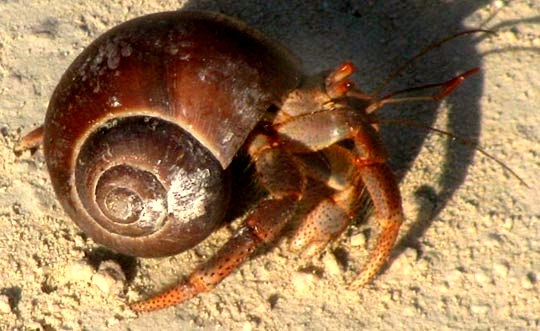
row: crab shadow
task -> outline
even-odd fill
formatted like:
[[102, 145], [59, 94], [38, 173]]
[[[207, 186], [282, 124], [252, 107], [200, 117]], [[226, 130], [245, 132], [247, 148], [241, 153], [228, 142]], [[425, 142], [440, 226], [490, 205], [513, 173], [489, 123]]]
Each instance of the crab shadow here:
[[[390, 73], [427, 46], [454, 33], [470, 29], [463, 25], [463, 21], [478, 9], [487, 5], [489, 0], [433, 3], [429, 1], [342, 1], [307, 3], [297, 1], [280, 3], [211, 1], [204, 0], [187, 2], [185, 9], [218, 11], [245, 21], [286, 46], [302, 60], [305, 73], [310, 74], [334, 68], [341, 62], [351, 60], [360, 71], [356, 76], [357, 86], [369, 93], [375, 90]], [[393, 259], [407, 247], [415, 247], [421, 251], [421, 238], [466, 179], [468, 169], [475, 154], [475, 149], [450, 141], [440, 148], [444, 156], [436, 183], [423, 183], [417, 187], [415, 194], [428, 204], [420, 204], [419, 215], [430, 215], [407, 221], [413, 223], [397, 245]], [[392, 81], [387, 90], [396, 90], [431, 83], [447, 81], [459, 73], [475, 67], [481, 67], [482, 60], [475, 47], [479, 36], [467, 35], [433, 50], [413, 64], [412, 68], [403, 72], [402, 76]], [[479, 73], [469, 79], [445, 100], [448, 110], [445, 130], [472, 141], [477, 141], [480, 134], [481, 116], [479, 102], [483, 88], [483, 74]], [[411, 168], [420, 151], [429, 132], [404, 125], [386, 125], [381, 128], [381, 134], [389, 155], [389, 162], [400, 180]], [[425, 102], [383, 107], [378, 114], [382, 118], [396, 118], [433, 127], [438, 115], [439, 102]]]

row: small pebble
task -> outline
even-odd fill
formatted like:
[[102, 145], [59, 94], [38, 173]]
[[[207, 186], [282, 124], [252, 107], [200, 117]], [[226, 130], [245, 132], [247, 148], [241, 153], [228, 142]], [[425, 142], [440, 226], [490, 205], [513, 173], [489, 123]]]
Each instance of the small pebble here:
[[502, 278], [506, 278], [509, 272], [509, 268], [507, 265], [499, 263], [498, 263], [493, 266], [493, 271], [495, 275]]
[[78, 260], [71, 263], [67, 266], [65, 272], [65, 276], [68, 281], [76, 281], [74, 282], [82, 281], [89, 282], [95, 272], [92, 266], [86, 261], [82, 260]]
[[445, 278], [447, 282], [448, 282], [450, 286], [455, 286], [459, 285], [462, 281], [463, 277], [463, 273], [459, 270], [458, 269], [454, 269], [446, 274]]
[[119, 322], [118, 318], [114, 317], [111, 317], [106, 320], [106, 325], [107, 327], [111, 327], [117, 325], [120, 321]]
[[393, 270], [399, 271], [403, 275], [410, 275], [414, 273], [415, 263], [418, 258], [418, 253], [416, 249], [408, 247], [404, 250], [394, 261], [392, 265]]
[[253, 327], [251, 323], [247, 321], [243, 323], [242, 327], [242, 331], [249, 331], [253, 330]]
[[482, 272], [478, 272], [474, 274], [474, 277], [477, 283], [482, 286], [486, 286], [490, 284], [492, 282], [491, 278], [484, 273]]
[[416, 315], [416, 308], [412, 305], [408, 305], [403, 308], [401, 312], [402, 315], [405, 316], [411, 317]]
[[9, 299], [8, 296], [4, 295], [0, 295], [0, 313], [3, 314], [7, 314], [11, 312], [11, 307], [9, 303]]
[[341, 269], [338, 263], [334, 254], [326, 254], [323, 258], [324, 269], [329, 275], [334, 276], [340, 276], [342, 274]]
[[489, 306], [485, 305], [471, 305], [470, 308], [470, 310], [473, 314], [478, 315], [485, 315], [489, 310]]
[[352, 236], [350, 239], [351, 246], [355, 247], [362, 246], [360, 247], [365, 247], [366, 243], [366, 237], [363, 233], [359, 233], [357, 234]]
[[83, 247], [87, 244], [86, 243], [82, 236], [75, 236], [74, 238], [75, 246], [78, 247]]
[[92, 278], [92, 285], [96, 287], [103, 292], [107, 294], [110, 294], [115, 286], [116, 282], [117, 281], [108, 275], [104, 274], [95, 274]]
[[293, 275], [292, 279], [292, 283], [297, 292], [302, 294], [307, 292], [310, 291], [315, 280], [315, 276], [314, 275], [309, 273], [298, 272]]
[[0, 133], [1, 133], [3, 137], [7, 137], [9, 135], [9, 131], [8, 127], [4, 126], [1, 128], [0, 129]]
[[534, 288], [534, 284], [529, 275], [525, 275], [521, 280], [521, 284], [523, 288], [528, 290]]
[[125, 275], [122, 270], [120, 266], [116, 262], [109, 260], [101, 263], [96, 274], [92, 278], [92, 284], [103, 292], [107, 294], [116, 294], [123, 290], [126, 279]]

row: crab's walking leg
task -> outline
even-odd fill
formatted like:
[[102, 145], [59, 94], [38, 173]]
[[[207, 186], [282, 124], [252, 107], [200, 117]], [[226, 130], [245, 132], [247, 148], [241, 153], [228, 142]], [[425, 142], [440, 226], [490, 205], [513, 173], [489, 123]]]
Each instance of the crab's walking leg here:
[[38, 148], [43, 142], [44, 127], [42, 125], [27, 133], [15, 147], [15, 152], [19, 153], [28, 150], [34, 150]]
[[382, 229], [375, 246], [366, 265], [363, 270], [350, 285], [350, 289], [356, 289], [366, 284], [371, 281], [386, 262], [395, 244], [400, 227], [404, 220], [401, 197], [398, 184], [395, 176], [386, 163], [386, 158], [385, 153], [374, 129], [370, 125], [365, 125], [351, 135], [355, 142], [355, 148], [358, 156], [356, 162], [357, 169], [368, 192], [372, 199], [380, 226]]
[[[342, 233], [358, 213], [361, 191], [366, 188], [371, 197], [382, 229], [380, 235], [368, 261], [362, 271], [350, 285], [350, 289], [356, 289], [366, 284], [373, 279], [384, 264], [391, 252], [396, 240], [403, 217], [400, 196], [395, 178], [388, 167], [383, 163], [376, 162], [372, 164], [366, 161], [356, 160], [353, 153], [338, 146], [334, 145], [329, 148], [334, 151], [331, 156], [331, 163], [341, 163], [350, 162], [356, 165], [354, 173], [346, 177], [349, 185], [343, 187], [332, 196], [321, 201], [309, 214], [299, 227], [292, 240], [292, 248], [296, 250], [304, 249], [304, 255], [311, 256], [320, 252], [328, 243]], [[334, 166], [332, 170], [339, 168]], [[341, 170], [345, 169], [342, 165]]]
[[403, 222], [403, 214], [399, 189], [394, 175], [385, 163], [365, 165], [359, 165], [359, 172], [366, 187], [373, 201], [381, 229], [382, 228], [374, 248], [367, 263], [362, 271], [350, 285], [350, 289], [356, 289], [363, 286], [372, 280], [386, 262], [395, 244], [400, 227]]
[[316, 180], [321, 181], [336, 192], [324, 198], [314, 207], [300, 224], [291, 240], [291, 249], [297, 251], [302, 250], [303, 257], [311, 257], [321, 252], [329, 242], [338, 237], [349, 225], [351, 221], [355, 219], [358, 211], [361, 207], [360, 202], [364, 188], [354, 165], [355, 158], [352, 152], [338, 145], [333, 145], [321, 152], [325, 160], [327, 168], [323, 169], [316, 163], [305, 163], [307, 174]]
[[295, 213], [297, 202], [304, 190], [306, 180], [291, 156], [279, 148], [273, 148], [268, 145], [265, 137], [261, 135], [250, 150], [251, 155], [255, 162], [256, 168], [263, 184], [270, 193], [270, 198], [261, 202], [243, 224], [221, 249], [205, 263], [197, 268], [187, 279], [175, 287], [149, 299], [131, 304], [131, 308], [135, 311], [150, 311], [164, 308], [174, 305], [191, 298], [199, 293], [207, 291], [213, 288], [245, 261], [257, 247], [264, 243], [272, 242]]
[[245, 261], [248, 256], [261, 244], [272, 240], [290, 218], [291, 213], [297, 200], [289, 196], [281, 199], [273, 200], [267, 200], [261, 203], [243, 225], [214, 256], [205, 263], [197, 268], [189, 277], [178, 285], [147, 300], [136, 302], [130, 305], [131, 309], [135, 311], [152, 311], [168, 307], [182, 302], [189, 299], [202, 292], [208, 291], [213, 288]]
[[[351, 109], [344, 108], [316, 113], [282, 123], [276, 127], [279, 133], [291, 140], [290, 150], [298, 149], [301, 153], [303, 146], [321, 150], [345, 139], [353, 139], [356, 147], [351, 151], [356, 172], [367, 190], [373, 202], [380, 225], [382, 229], [376, 244], [364, 269], [352, 283], [350, 288], [355, 289], [364, 285], [374, 278], [389, 257], [396, 240], [403, 218], [400, 193], [396, 178], [387, 165], [385, 152], [377, 133], [365, 117]], [[312, 233], [300, 235], [315, 240], [328, 238], [329, 221], [339, 225], [336, 230], [340, 231], [347, 221], [340, 218], [355, 214], [350, 206], [354, 206], [354, 195], [346, 195], [344, 200], [335, 199], [347, 191], [339, 193], [331, 200], [318, 207], [324, 210], [314, 210], [314, 214], [310, 215], [307, 220], [313, 226], [306, 227], [305, 231]], [[304, 244], [309, 242], [306, 238]]]

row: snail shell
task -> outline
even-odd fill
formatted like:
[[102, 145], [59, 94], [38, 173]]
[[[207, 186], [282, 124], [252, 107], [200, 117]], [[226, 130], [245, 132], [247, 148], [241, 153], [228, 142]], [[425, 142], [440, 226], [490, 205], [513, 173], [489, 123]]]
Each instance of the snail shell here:
[[149, 257], [171, 255], [193, 246], [210, 234], [223, 218], [228, 206], [231, 180], [227, 167], [266, 111], [273, 105], [279, 105], [280, 100], [297, 85], [300, 77], [298, 62], [282, 47], [266, 39], [261, 33], [225, 16], [213, 13], [184, 11], [153, 14], [128, 21], [103, 34], [81, 53], [64, 74], [50, 101], [44, 126], [44, 150], [48, 168], [56, 195], [69, 216], [95, 241], [124, 254]]

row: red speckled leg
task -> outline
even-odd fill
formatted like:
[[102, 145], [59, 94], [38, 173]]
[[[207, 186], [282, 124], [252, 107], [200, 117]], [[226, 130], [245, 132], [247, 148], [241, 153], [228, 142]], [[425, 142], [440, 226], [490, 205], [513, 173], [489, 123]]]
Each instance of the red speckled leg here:
[[32, 151], [38, 148], [43, 142], [43, 126], [40, 126], [25, 135], [20, 142], [16, 145], [15, 150], [16, 154], [22, 152], [26, 150], [30, 150]]
[[[340, 187], [336, 183], [332, 184], [338, 191], [332, 196], [324, 200], [313, 209], [299, 227], [292, 241], [292, 249], [304, 249], [304, 254], [310, 256], [320, 252], [332, 240], [341, 234], [358, 213], [360, 195], [363, 189], [367, 189], [373, 201], [380, 225], [382, 229], [368, 261], [362, 271], [350, 285], [350, 289], [356, 289], [368, 283], [375, 277], [390, 255], [396, 240], [403, 217], [400, 194], [395, 177], [384, 161], [383, 152], [365, 151], [361, 149], [374, 144], [364, 140], [370, 136], [369, 130], [354, 133], [356, 144], [357, 154], [333, 144], [325, 155], [331, 165], [329, 181], [336, 177], [342, 177], [337, 181], [347, 185]], [[347, 165], [354, 165], [352, 174]], [[366, 159], [357, 155], [366, 155]]]
[[244, 223], [220, 250], [204, 264], [200, 266], [184, 281], [170, 290], [161, 293], [149, 299], [131, 304], [131, 308], [135, 311], [149, 311], [161, 309], [177, 304], [193, 297], [201, 292], [205, 292], [213, 288], [245, 261], [257, 247], [264, 243], [271, 243], [280, 233], [283, 228], [295, 214], [297, 203], [305, 187], [306, 180], [292, 156], [278, 148], [273, 148], [268, 145], [265, 137], [261, 137], [253, 145], [250, 151], [263, 185], [270, 191], [271, 198], [260, 203]]
[[373, 201], [381, 229], [382, 228], [375, 246], [372, 251], [369, 259], [361, 273], [355, 279], [350, 285], [350, 289], [356, 289], [363, 286], [372, 280], [386, 262], [394, 246], [400, 227], [404, 220], [399, 189], [395, 177], [386, 164], [383, 163], [359, 167], [359, 172], [364, 183]]
[[363, 270], [350, 285], [350, 289], [356, 289], [368, 283], [375, 277], [387, 260], [395, 244], [399, 231], [399, 229], [404, 220], [400, 190], [395, 176], [386, 163], [386, 157], [377, 134], [371, 126], [366, 125], [360, 130], [355, 131], [352, 136], [355, 142], [355, 151], [357, 155], [356, 164], [358, 172], [373, 202], [381, 230], [375, 246], [372, 251], [369, 259]]
[[216, 254], [205, 263], [197, 268], [187, 279], [176, 286], [149, 299], [131, 304], [131, 309], [138, 312], [162, 309], [182, 302], [189, 299], [202, 292], [209, 291], [240, 266], [251, 254], [255, 249], [263, 243], [272, 241], [290, 219], [297, 203], [296, 198], [292, 197], [287, 197], [279, 199], [263, 201], [241, 227]]
[[291, 242], [291, 248], [294, 250], [303, 250], [303, 257], [309, 257], [314, 256], [322, 251], [330, 241], [334, 239], [342, 233], [348, 226], [352, 218], [351, 216], [347, 214], [348, 210], [342, 207], [338, 199], [340, 194], [337, 194], [323, 200], [311, 211], [298, 228]]
[[[306, 150], [322, 150], [346, 139], [352, 139], [355, 147], [349, 151], [349, 164], [354, 164], [355, 174], [348, 179], [351, 186], [359, 186], [363, 185], [368, 192], [374, 204], [376, 213], [382, 230], [376, 244], [364, 269], [352, 283], [351, 288], [355, 289], [364, 285], [374, 278], [389, 257], [396, 240], [403, 218], [400, 193], [396, 178], [386, 164], [386, 157], [384, 149], [376, 131], [369, 122], [368, 118], [357, 110], [343, 107], [315, 113], [281, 122], [275, 129], [291, 141], [290, 150], [302, 153]], [[314, 209], [300, 229], [296, 237], [298, 246], [304, 246], [315, 252], [343, 230], [350, 220], [342, 218], [351, 218], [356, 214], [355, 202], [359, 195], [348, 194], [349, 187], [338, 193]]]
[[335, 193], [321, 200], [309, 213], [299, 226], [291, 241], [291, 248], [296, 251], [301, 250], [304, 257], [311, 257], [321, 252], [329, 242], [338, 237], [349, 225], [351, 221], [355, 219], [358, 207], [360, 207], [359, 200], [362, 195], [363, 185], [354, 165], [355, 156], [352, 152], [338, 145], [333, 145], [321, 152], [326, 161], [323, 167], [313, 162], [306, 162], [307, 173], [315, 179], [325, 183], [329, 187], [334, 189]]

